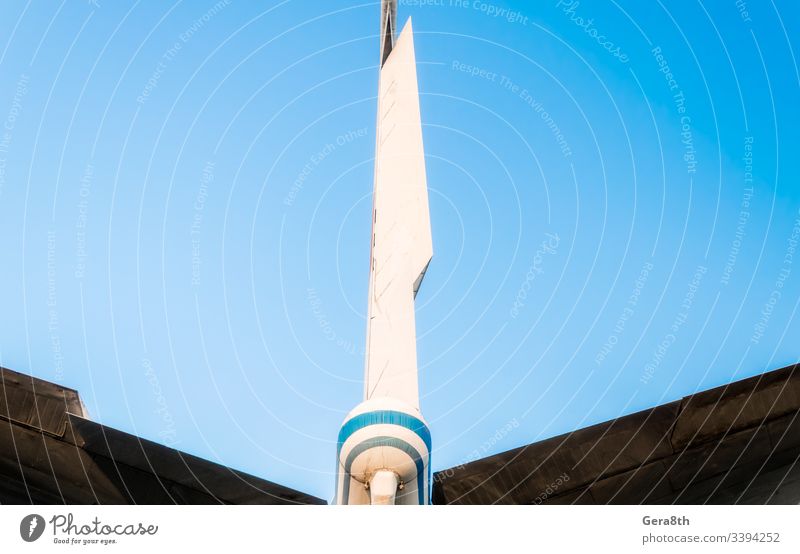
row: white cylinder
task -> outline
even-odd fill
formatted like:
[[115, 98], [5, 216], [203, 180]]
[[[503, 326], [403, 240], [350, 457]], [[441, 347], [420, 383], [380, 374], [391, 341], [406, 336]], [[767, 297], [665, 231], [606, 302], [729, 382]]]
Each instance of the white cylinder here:
[[399, 482], [397, 474], [392, 471], [383, 469], [376, 472], [369, 481], [369, 492], [372, 505], [394, 505], [396, 494], [398, 490]]

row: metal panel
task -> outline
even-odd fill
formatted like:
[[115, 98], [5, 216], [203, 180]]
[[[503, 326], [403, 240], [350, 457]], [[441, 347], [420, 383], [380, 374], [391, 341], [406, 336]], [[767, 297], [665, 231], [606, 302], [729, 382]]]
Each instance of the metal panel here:
[[679, 503], [800, 503], [800, 472], [794, 469], [800, 459], [800, 367], [795, 365], [698, 393], [675, 402], [492, 456], [435, 474], [433, 496], [435, 503], [489, 504], [494, 503], [528, 503], [538, 498], [559, 472], [566, 472], [571, 479], [542, 503]]

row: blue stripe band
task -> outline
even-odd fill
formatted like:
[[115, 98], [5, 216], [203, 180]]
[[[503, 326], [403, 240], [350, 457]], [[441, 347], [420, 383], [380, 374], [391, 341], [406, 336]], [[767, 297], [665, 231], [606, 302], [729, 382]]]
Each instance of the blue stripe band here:
[[410, 430], [417, 434], [427, 447], [430, 454], [431, 448], [431, 435], [426, 425], [419, 419], [406, 413], [392, 410], [378, 410], [360, 414], [347, 421], [340, 430], [338, 438], [338, 446], [337, 453], [341, 451], [342, 446], [351, 435], [359, 430], [372, 425], [381, 424], [390, 424], [400, 426]]

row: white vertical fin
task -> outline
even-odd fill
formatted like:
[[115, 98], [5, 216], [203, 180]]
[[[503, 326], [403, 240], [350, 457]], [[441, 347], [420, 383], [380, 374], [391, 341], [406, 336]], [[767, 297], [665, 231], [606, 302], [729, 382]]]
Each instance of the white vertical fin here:
[[376, 397], [397, 398], [418, 409], [419, 405], [414, 304], [415, 295], [432, 255], [432, 244], [412, 25], [410, 18], [380, 70], [373, 212], [373, 234], [368, 312], [365, 393], [365, 400]]

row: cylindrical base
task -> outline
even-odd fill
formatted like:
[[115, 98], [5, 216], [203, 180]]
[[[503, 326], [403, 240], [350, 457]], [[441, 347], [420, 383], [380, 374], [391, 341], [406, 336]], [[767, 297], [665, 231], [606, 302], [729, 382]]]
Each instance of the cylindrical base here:
[[392, 398], [381, 397], [368, 400], [356, 407], [345, 419], [339, 434], [337, 458], [338, 462], [336, 504], [377, 504], [390, 503], [406, 505], [423, 505], [429, 503], [430, 476], [429, 471], [431, 442], [430, 433], [418, 410]]

